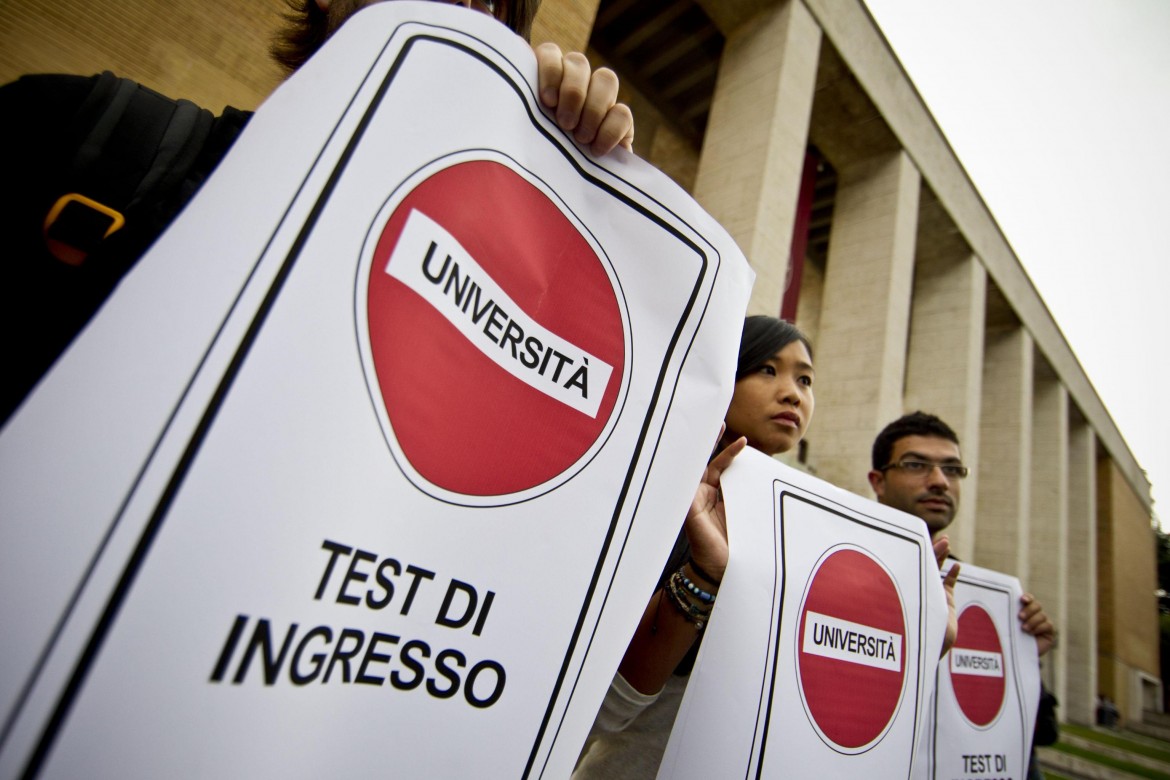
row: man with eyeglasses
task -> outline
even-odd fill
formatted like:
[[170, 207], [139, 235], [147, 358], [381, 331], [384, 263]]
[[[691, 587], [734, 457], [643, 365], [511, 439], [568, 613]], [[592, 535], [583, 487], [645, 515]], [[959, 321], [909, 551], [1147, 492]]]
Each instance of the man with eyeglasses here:
[[953, 520], [958, 507], [962, 480], [968, 475], [968, 468], [962, 464], [958, 438], [951, 428], [936, 416], [916, 411], [891, 423], [874, 440], [872, 455], [873, 470], [869, 472], [868, 479], [879, 502], [919, 517], [926, 523], [933, 539], [937, 540]]
[[[878, 502], [921, 518], [927, 525], [933, 540], [938, 541], [953, 520], [958, 509], [962, 483], [970, 471], [962, 462], [958, 437], [950, 427], [937, 416], [917, 411], [891, 422], [877, 435], [872, 448], [872, 469], [867, 476]], [[1037, 639], [1039, 654], [1044, 655], [1055, 643], [1055, 628], [1032, 595], [1026, 593], [1022, 598], [1022, 607], [1019, 616], [1024, 630]]]
[[[934, 541], [946, 538], [945, 530], [952, 522], [958, 509], [962, 483], [969, 473], [969, 467], [962, 464], [958, 435], [938, 416], [916, 411], [891, 422], [876, 437], [872, 450], [872, 469], [867, 476], [878, 502], [918, 517], [925, 522]], [[1018, 615], [1023, 630], [1036, 638], [1039, 656], [1047, 653], [1055, 644], [1056, 630], [1040, 604], [1029, 592], [1021, 595], [1021, 608]], [[1028, 777], [1040, 777], [1033, 757]]]

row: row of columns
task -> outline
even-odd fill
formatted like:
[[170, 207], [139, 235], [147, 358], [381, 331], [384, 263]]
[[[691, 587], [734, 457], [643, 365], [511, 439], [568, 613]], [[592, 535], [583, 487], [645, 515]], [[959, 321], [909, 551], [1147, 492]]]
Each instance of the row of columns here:
[[[900, 150], [861, 156], [837, 167], [838, 185], [816, 337], [817, 413], [811, 433], [813, 466], [822, 478], [866, 496], [871, 440], [886, 423], [917, 407], [940, 415], [956, 429], [974, 475], [964, 484], [961, 511], [950, 537], [960, 557], [1015, 576], [1037, 596], [1062, 632], [1062, 640], [1045, 661], [1045, 679], [1063, 703], [1064, 717], [1091, 723], [1096, 690], [1094, 435], [1032, 339], [1000, 298], [978, 257], [968, 249], [946, 252], [917, 251], [923, 177], [907, 153]], [[750, 310], [775, 314], [780, 308], [823, 36], [802, 0], [784, 0], [725, 33], [727, 39], [696, 179], [695, 197], [729, 230], [759, 274]]]

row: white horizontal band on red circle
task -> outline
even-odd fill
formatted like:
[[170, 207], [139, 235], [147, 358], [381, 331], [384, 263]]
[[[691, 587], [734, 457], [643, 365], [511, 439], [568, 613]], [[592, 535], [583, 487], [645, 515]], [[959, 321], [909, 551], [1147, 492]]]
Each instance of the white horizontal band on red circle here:
[[1002, 654], [955, 647], [950, 651], [950, 670], [952, 674], [992, 677], [1003, 677], [1003, 659]]
[[508, 373], [534, 389], [594, 419], [614, 369], [598, 357], [552, 332], [527, 314], [456, 239], [436, 221], [416, 209], [411, 211], [384, 271], [418, 294], [461, 333], [475, 348]]
[[806, 623], [802, 651], [827, 658], [897, 672], [902, 670], [901, 650], [902, 636], [861, 624], [809, 611], [806, 618]]

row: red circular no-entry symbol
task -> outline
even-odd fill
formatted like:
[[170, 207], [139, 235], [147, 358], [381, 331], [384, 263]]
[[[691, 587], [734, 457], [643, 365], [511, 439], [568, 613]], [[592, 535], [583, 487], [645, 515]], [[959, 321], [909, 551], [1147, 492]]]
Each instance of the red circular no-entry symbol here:
[[987, 728], [998, 718], [1005, 700], [1006, 679], [1002, 646], [993, 618], [981, 604], [970, 603], [958, 615], [958, 633], [951, 651], [948, 665], [951, 683], [958, 705], [965, 718], [977, 728]]
[[814, 569], [801, 608], [797, 647], [799, 687], [805, 708], [821, 738], [838, 752], [859, 753], [869, 749], [885, 736], [899, 708], [906, 681], [906, 626], [902, 601], [893, 578], [883, 565], [867, 552], [853, 547], [837, 547], [825, 554]]
[[485, 159], [483, 151], [434, 163], [398, 187], [381, 211], [366, 242], [357, 288], [358, 330], [371, 390], [391, 449], [405, 474], [422, 490], [444, 500], [471, 505], [498, 505], [537, 496], [570, 478], [594, 455], [612, 426], [625, 384], [628, 341], [625, 315], [611, 267], [574, 216], [535, 178], [519, 173], [505, 158]]

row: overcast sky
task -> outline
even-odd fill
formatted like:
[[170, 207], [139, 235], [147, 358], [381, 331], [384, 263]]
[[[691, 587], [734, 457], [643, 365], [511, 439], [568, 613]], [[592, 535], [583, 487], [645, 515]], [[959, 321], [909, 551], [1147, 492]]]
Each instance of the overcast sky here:
[[1156, 514], [1170, 523], [1170, 216], [1170, 0], [864, 0], [996, 218], [1152, 484]]

